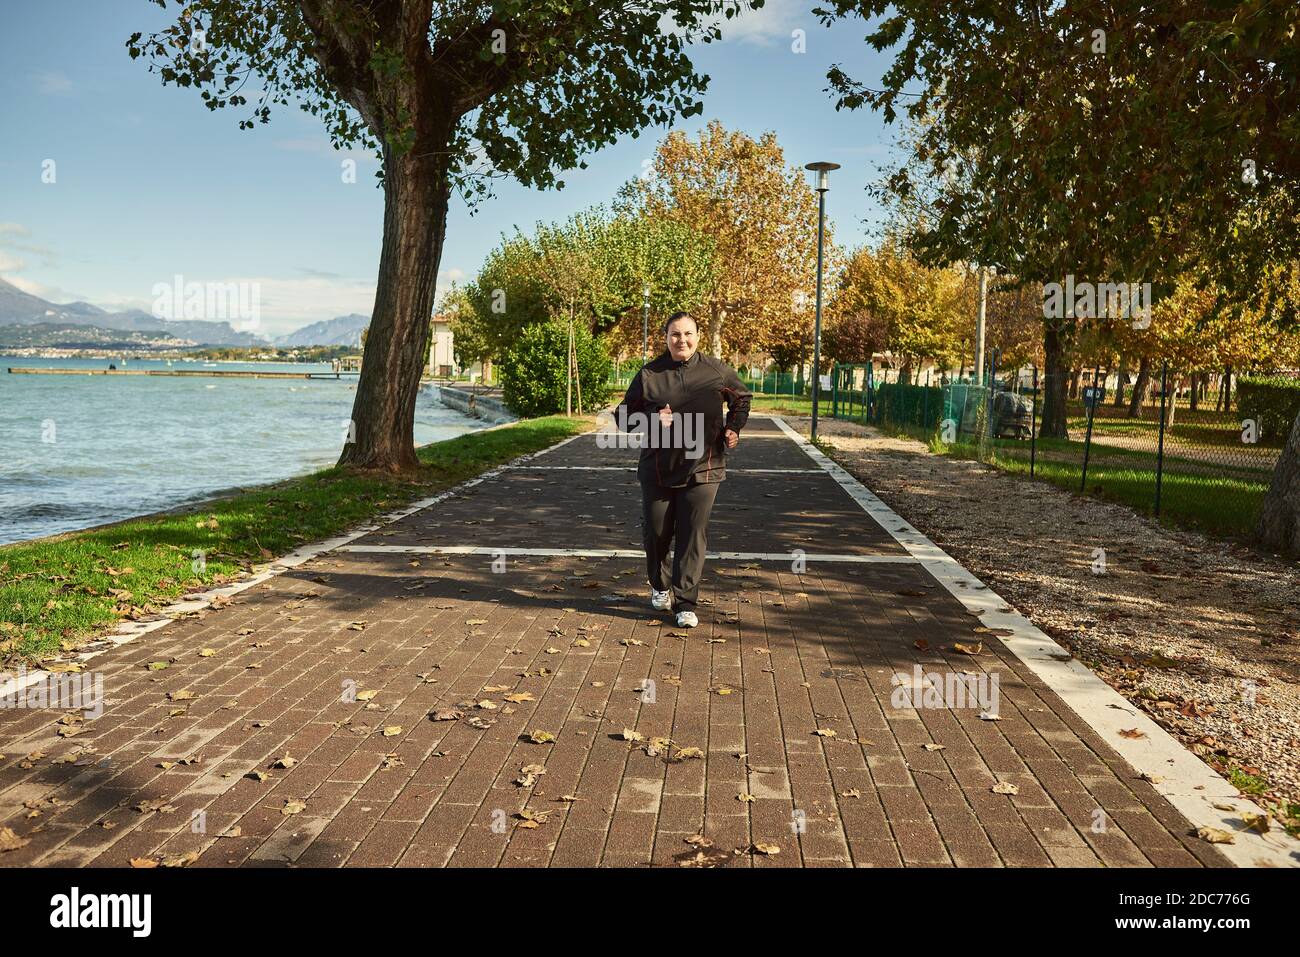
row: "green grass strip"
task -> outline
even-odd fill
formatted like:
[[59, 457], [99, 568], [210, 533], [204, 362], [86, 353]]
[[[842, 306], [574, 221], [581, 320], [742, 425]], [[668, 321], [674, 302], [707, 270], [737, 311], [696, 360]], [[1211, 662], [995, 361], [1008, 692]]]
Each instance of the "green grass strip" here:
[[551, 416], [517, 422], [503, 428], [474, 432], [419, 448], [422, 472], [407, 478], [368, 478], [331, 468], [225, 497], [164, 515], [147, 516], [95, 529], [0, 547], [0, 660], [7, 665], [72, 649], [134, 615], [148, 614], [187, 593], [236, 580], [255, 563], [285, 554], [305, 544], [334, 536], [367, 520], [467, 480], [523, 454], [537, 451], [592, 426], [588, 419]]

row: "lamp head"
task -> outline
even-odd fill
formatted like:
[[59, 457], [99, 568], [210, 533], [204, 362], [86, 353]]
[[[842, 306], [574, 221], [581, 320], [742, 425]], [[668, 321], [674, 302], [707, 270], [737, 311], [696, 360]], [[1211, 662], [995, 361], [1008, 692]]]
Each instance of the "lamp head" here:
[[818, 184], [816, 188], [820, 192], [824, 192], [828, 190], [828, 172], [840, 168], [840, 163], [824, 162], [816, 162], [807, 164], [805, 168], [818, 174]]

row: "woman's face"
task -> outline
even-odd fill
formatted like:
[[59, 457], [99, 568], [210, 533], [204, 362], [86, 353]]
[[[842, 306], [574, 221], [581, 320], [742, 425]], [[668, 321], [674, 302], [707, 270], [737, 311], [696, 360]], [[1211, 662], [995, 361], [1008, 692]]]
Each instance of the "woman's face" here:
[[671, 323], [666, 332], [667, 345], [671, 356], [674, 360], [681, 361], [688, 360], [697, 349], [697, 342], [698, 330], [693, 318], [681, 318]]

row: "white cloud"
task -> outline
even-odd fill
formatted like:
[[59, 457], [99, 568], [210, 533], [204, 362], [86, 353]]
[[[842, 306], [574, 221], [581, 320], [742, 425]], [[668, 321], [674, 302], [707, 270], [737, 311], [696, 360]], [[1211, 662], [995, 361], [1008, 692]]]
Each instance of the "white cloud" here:
[[41, 94], [58, 96], [69, 95], [73, 92], [73, 82], [64, 74], [57, 71], [45, 71], [35, 75], [38, 90]]
[[26, 268], [26, 262], [18, 257], [13, 256], [0, 249], [0, 273], [18, 272]]
[[0, 277], [23, 292], [52, 301], [66, 301], [66, 297], [58, 296], [60, 290], [16, 275], [5, 274]]
[[335, 149], [327, 137], [309, 137], [307, 138], [291, 138], [275, 140], [272, 145], [277, 150], [291, 152], [308, 153], [338, 159], [349, 158], [360, 161], [367, 160], [378, 164], [378, 158], [373, 151], [359, 148]]
[[793, 0], [767, 0], [761, 9], [746, 8], [730, 20], [723, 19], [720, 23], [723, 40], [766, 46], [790, 42], [792, 30], [799, 28], [809, 32], [820, 24], [804, 3]]
[[[312, 275], [288, 279], [273, 277], [216, 277], [185, 274], [181, 278], [183, 284], [208, 282], [223, 285], [247, 283], [257, 292], [259, 321], [255, 329], [239, 323], [240, 328], [268, 338], [279, 336], [312, 323], [354, 313], [368, 316], [372, 312], [375, 294], [374, 282]], [[99, 295], [88, 300], [111, 311], [138, 309], [148, 312], [153, 311], [152, 283], [146, 296]], [[461, 269], [451, 269], [438, 275], [434, 302], [449, 288], [452, 281], [464, 279]], [[174, 284], [174, 275], [160, 275], [155, 282]]]

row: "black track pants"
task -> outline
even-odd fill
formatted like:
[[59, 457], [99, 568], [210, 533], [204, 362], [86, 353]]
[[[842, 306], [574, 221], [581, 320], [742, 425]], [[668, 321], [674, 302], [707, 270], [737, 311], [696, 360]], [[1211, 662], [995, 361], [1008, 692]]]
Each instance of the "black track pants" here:
[[[720, 482], [701, 483], [680, 487], [666, 487], [642, 481], [643, 537], [647, 560], [647, 577], [652, 587], [661, 591], [666, 590], [671, 580], [674, 611], [696, 610], [699, 585], [703, 569], [707, 544], [707, 525]], [[668, 552], [675, 538], [676, 543], [670, 567]]]

